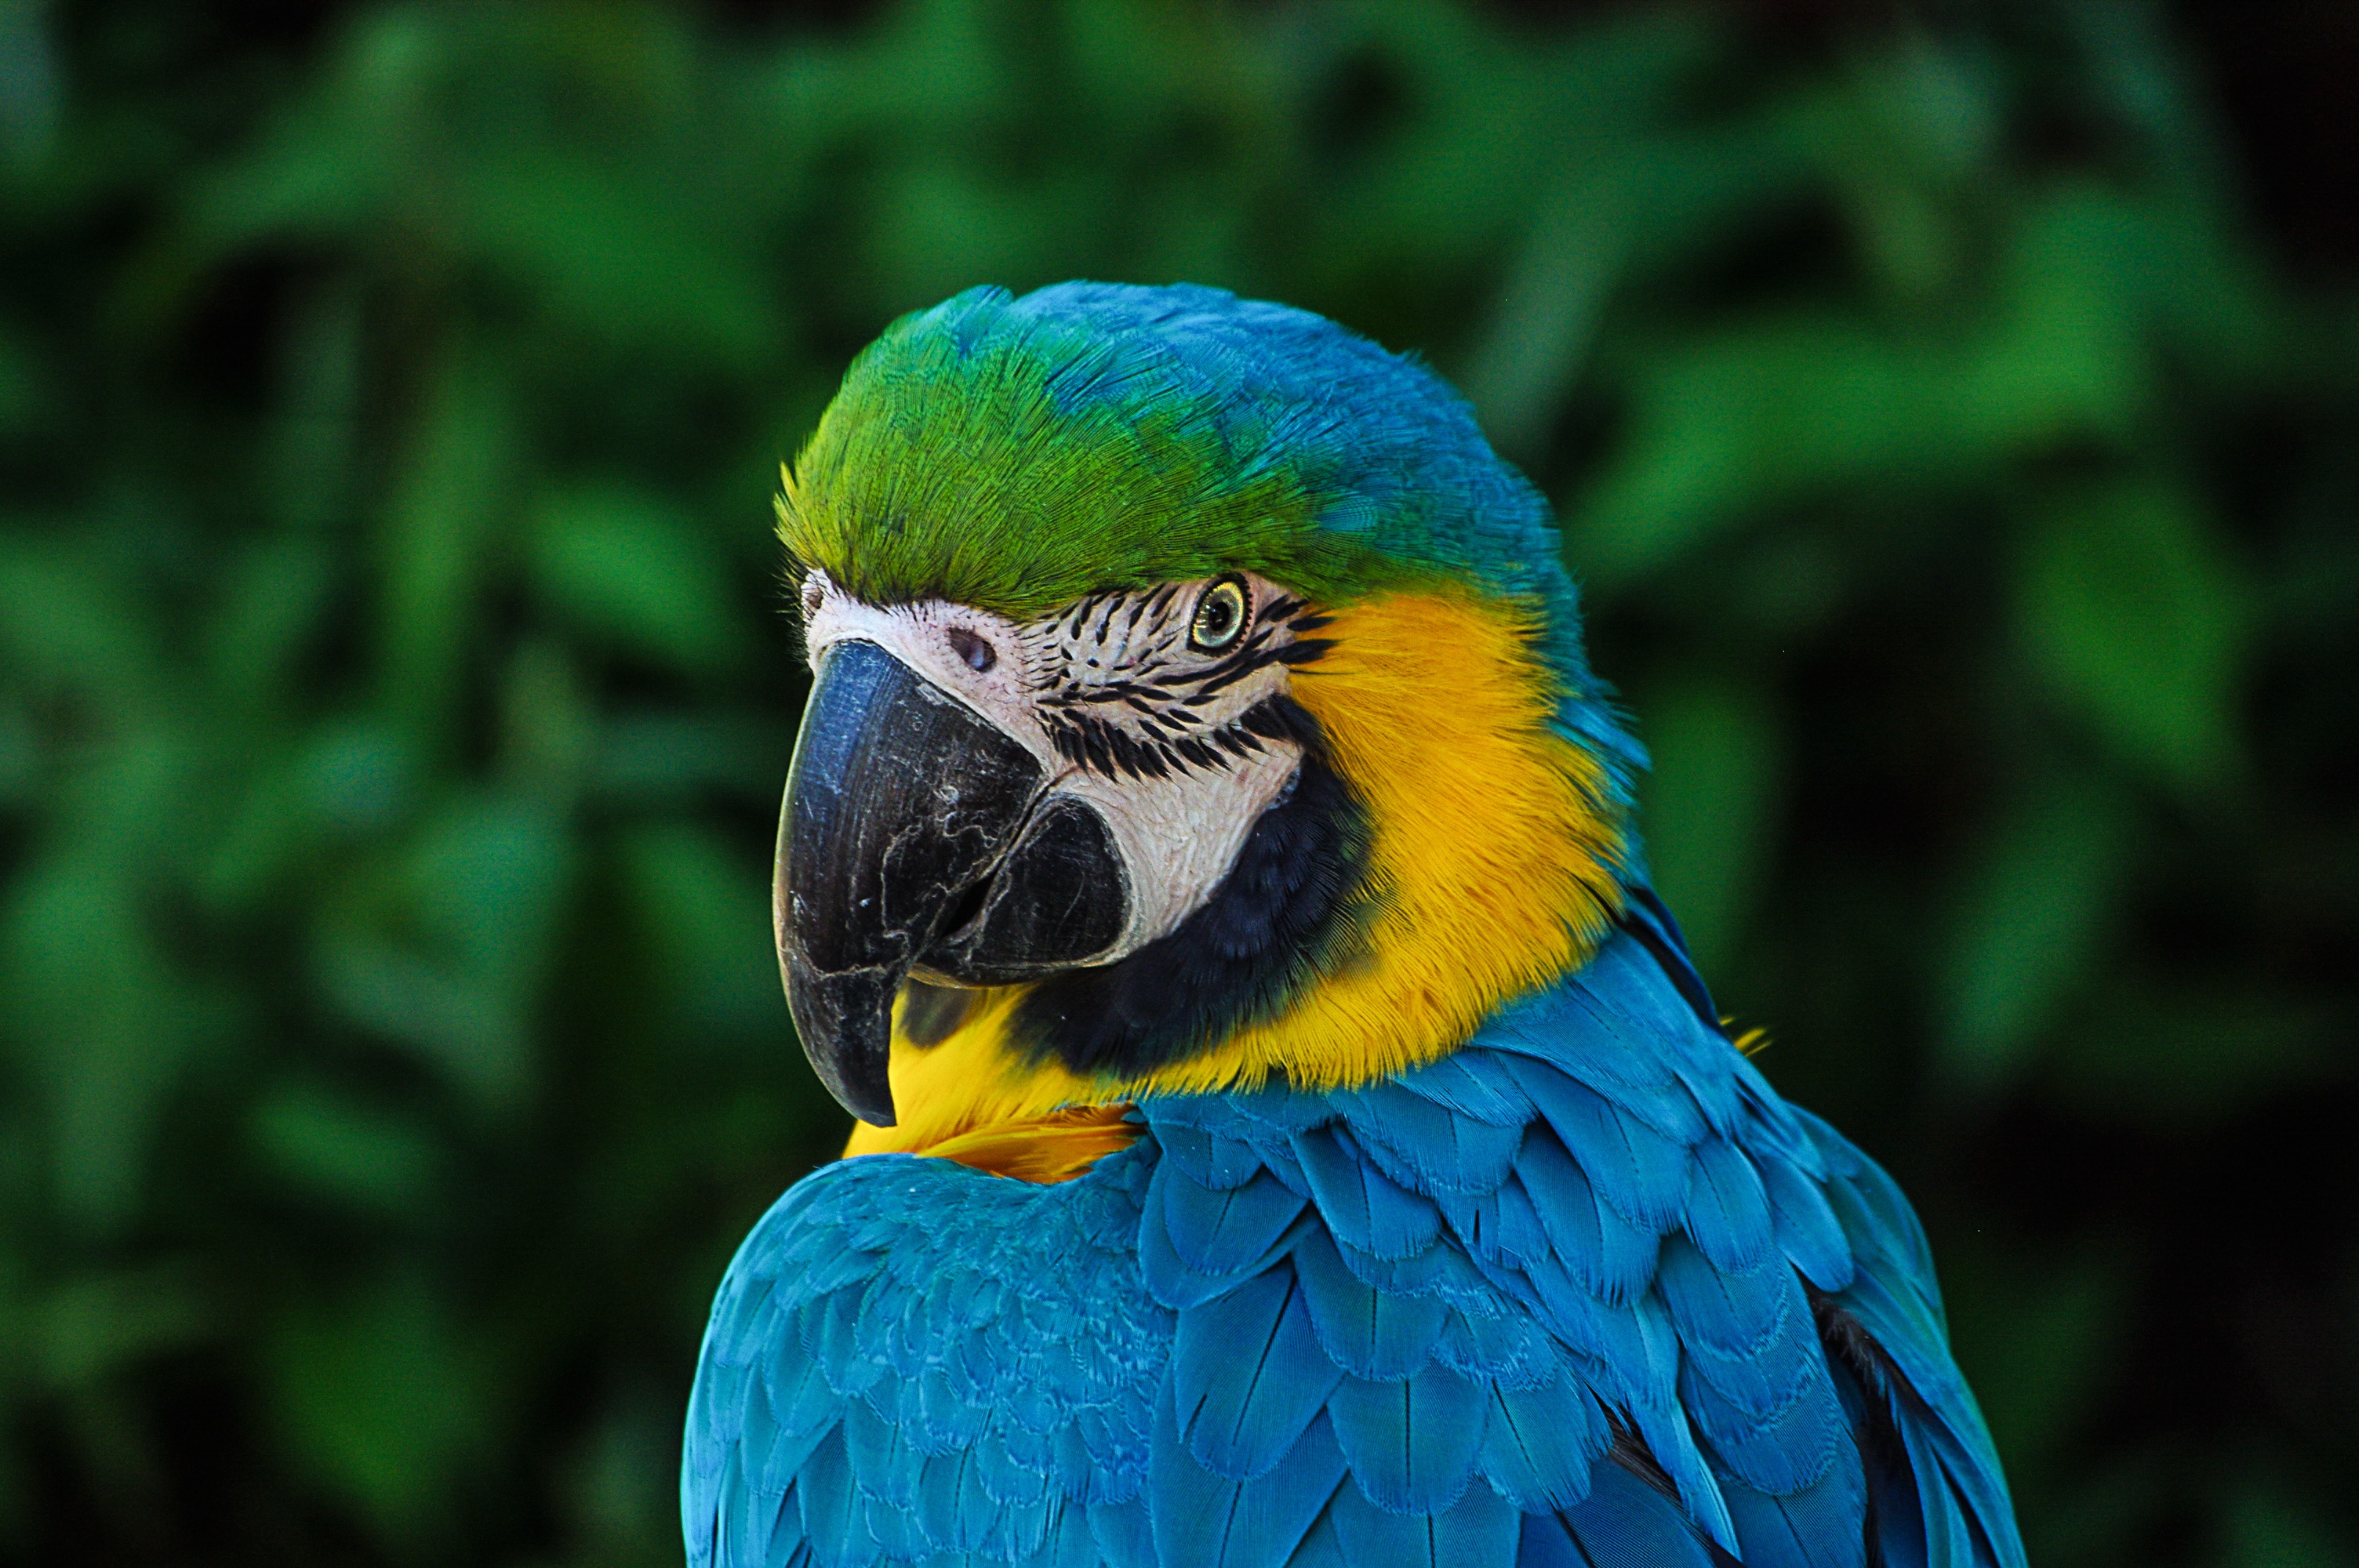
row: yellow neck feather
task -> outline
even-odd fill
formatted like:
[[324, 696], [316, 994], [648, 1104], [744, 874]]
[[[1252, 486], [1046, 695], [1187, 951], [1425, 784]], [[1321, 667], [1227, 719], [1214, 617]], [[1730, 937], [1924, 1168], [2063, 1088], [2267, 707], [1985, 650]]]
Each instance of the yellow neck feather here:
[[1093, 1079], [1024, 1056], [1007, 1040], [1019, 987], [986, 993], [957, 1031], [933, 1047], [913, 1047], [896, 1032], [890, 1072], [899, 1126], [856, 1128], [847, 1153], [929, 1149], [1006, 1124], [1036, 1124], [1063, 1107], [1116, 1105], [1158, 1093], [1205, 1092], [1261, 1082], [1277, 1070], [1303, 1087], [1330, 1087], [1377, 1079], [1439, 1058], [1463, 1042], [1498, 1004], [1586, 960], [1618, 909], [1623, 824], [1605, 790], [1603, 764], [1549, 728], [1559, 694], [1553, 676], [1530, 654], [1529, 623], [1513, 608], [1466, 594], [1398, 593], [1334, 613], [1330, 653], [1295, 673], [1291, 695], [1321, 723], [1335, 767], [1367, 811], [1369, 839], [1361, 940], [1277, 1016], [1242, 1028], [1214, 1048], [1139, 1077]]

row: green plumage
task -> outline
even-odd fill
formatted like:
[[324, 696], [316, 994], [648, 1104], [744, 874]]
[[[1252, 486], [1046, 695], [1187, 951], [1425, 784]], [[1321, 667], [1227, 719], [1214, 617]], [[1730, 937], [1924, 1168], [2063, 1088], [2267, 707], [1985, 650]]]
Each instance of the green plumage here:
[[[1481, 440], [1456, 396], [1417, 368], [1304, 313], [1195, 288], [1146, 291], [1070, 284], [1019, 299], [982, 288], [898, 321], [860, 357], [798, 461], [779, 509], [781, 539], [799, 560], [822, 567], [857, 595], [886, 601], [935, 595], [1026, 620], [1091, 591], [1253, 568], [1331, 606], [1409, 578], [1493, 564], [1464, 525], [1483, 497], [1464, 495], [1464, 517], [1434, 503], [1448, 492], [1401, 481], [1463, 440]], [[1348, 364], [1364, 390], [1372, 368], [1400, 385], [1400, 416], [1392, 428], [1321, 392]], [[1295, 339], [1296, 354], [1273, 365], [1271, 336]], [[1429, 455], [1386, 439], [1415, 426]]]
[[861, 356], [795, 464], [779, 503], [779, 535], [793, 557], [874, 603], [938, 598], [1031, 621], [1089, 593], [1253, 569], [1329, 610], [1385, 589], [1454, 583], [1529, 611], [1538, 654], [1560, 676], [1560, 728], [1606, 762], [1612, 794], [1624, 801], [1643, 758], [1585, 661], [1574, 592], [1545, 499], [1491, 450], [1464, 400], [1426, 368], [1307, 312], [1189, 285], [1157, 289], [1070, 282], [1021, 297], [981, 287], [897, 321]]

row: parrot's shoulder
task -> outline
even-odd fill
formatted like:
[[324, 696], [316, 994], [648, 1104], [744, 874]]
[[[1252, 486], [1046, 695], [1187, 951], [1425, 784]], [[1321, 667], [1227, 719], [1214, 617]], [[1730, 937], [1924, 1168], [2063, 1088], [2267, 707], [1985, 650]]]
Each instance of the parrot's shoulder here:
[[1368, 1568], [1368, 1564], [1861, 1568], [1872, 1559], [1933, 1568], [2020, 1568], [2022, 1558], [1990, 1440], [1952, 1363], [1924, 1237], [1897, 1185], [1827, 1125], [1784, 1102], [1721, 1033], [1670, 925], [1635, 919], [1579, 973], [1501, 1011], [1464, 1049], [1415, 1072], [1348, 1089], [1261, 1088], [1144, 1100], [1144, 1135], [1070, 1182], [1033, 1184], [937, 1158], [876, 1154], [830, 1164], [790, 1190], [745, 1241], [717, 1299], [692, 1398], [681, 1487], [694, 1564], [857, 1564], [922, 1559], [1158, 1568]]
[[681, 1498], [694, 1563], [866, 1563], [967, 1552], [984, 1561], [1027, 1562], [1058, 1541], [1092, 1543], [1078, 1561], [1136, 1559], [1122, 1544], [1145, 1531], [1142, 1500], [1154, 1397], [1168, 1361], [1173, 1315], [1144, 1292], [1135, 1258], [1140, 1210], [1157, 1151], [1145, 1140], [1069, 1182], [1042, 1185], [986, 1173], [947, 1160], [897, 1154], [868, 1155], [824, 1166], [789, 1190], [752, 1231], [727, 1272], [708, 1326], [690, 1408]]
[[[1827, 1126], [1785, 1103], [1719, 1030], [1671, 926], [1638, 912], [1582, 971], [1506, 1009], [1451, 1057], [1377, 1084], [1317, 1093], [1285, 1086], [1147, 1103], [1142, 1109], [1164, 1155], [1150, 1177], [1138, 1246], [1147, 1288], [1179, 1320], [1151, 1477], [1158, 1541], [1166, 1563], [1622, 1563], [1856, 1568], [1895, 1518], [1921, 1519], [1926, 1546], [1887, 1560], [2013, 1568], [2022, 1561], [1990, 1443], [1950, 1358], [1923, 1237], [1891, 1181]], [[1208, 1550], [1202, 1519], [1247, 1520], [1253, 1533]]]

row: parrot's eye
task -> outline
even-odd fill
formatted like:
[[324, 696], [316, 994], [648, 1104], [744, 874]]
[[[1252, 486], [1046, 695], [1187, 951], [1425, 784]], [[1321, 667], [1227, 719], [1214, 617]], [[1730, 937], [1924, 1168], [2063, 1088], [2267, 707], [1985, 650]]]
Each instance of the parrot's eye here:
[[1198, 600], [1190, 624], [1190, 645], [1199, 652], [1213, 653], [1226, 648], [1236, 641], [1246, 626], [1249, 606], [1245, 584], [1235, 577], [1223, 577], [1209, 585]]
[[952, 627], [948, 633], [948, 639], [953, 651], [969, 668], [978, 673], [987, 673], [996, 664], [996, 654], [990, 643], [973, 632], [962, 627]]

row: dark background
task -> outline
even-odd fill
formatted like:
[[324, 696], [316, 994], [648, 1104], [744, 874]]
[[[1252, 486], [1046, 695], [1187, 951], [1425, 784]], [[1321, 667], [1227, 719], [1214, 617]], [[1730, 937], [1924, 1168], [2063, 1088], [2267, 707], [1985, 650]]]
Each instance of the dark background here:
[[676, 1562], [676, 1433], [709, 1293], [750, 1221], [844, 1130], [793, 1046], [766, 939], [769, 835], [800, 695], [767, 502], [848, 356], [892, 317], [975, 282], [1195, 278], [1311, 307], [1440, 365], [1560, 507], [1601, 670], [1623, 685], [1658, 763], [1645, 801], [1654, 860], [1727, 1011], [1774, 1033], [1765, 1070], [1892, 1167], [1921, 1206], [2038, 1564], [2359, 1565], [2359, 8], [2348, 4], [1798, 4], [1677, 8], [917, 0], [877, 5], [0, 4], [0, 1557], [29, 1563], [635, 1564]]

